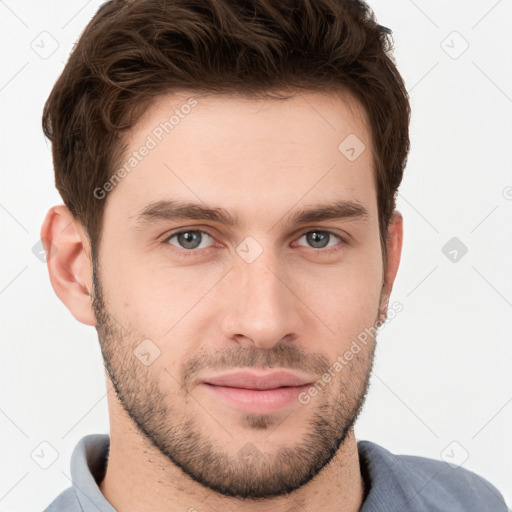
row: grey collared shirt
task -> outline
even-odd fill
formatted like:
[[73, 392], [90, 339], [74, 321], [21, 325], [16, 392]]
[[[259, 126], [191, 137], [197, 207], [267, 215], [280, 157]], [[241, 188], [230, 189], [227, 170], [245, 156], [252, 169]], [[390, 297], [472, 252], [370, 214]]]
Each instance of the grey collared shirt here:
[[[368, 491], [360, 512], [508, 512], [503, 497], [496, 488], [483, 478], [461, 467], [455, 468], [444, 462], [416, 456], [396, 455], [376, 444], [368, 441], [359, 441], [357, 445], [360, 459], [361, 469]], [[102, 494], [98, 486], [105, 474], [110, 440], [107, 434], [94, 434], [83, 437], [76, 446], [72, 454], [70, 467], [73, 485], [61, 493], [43, 512], [116, 512]]]

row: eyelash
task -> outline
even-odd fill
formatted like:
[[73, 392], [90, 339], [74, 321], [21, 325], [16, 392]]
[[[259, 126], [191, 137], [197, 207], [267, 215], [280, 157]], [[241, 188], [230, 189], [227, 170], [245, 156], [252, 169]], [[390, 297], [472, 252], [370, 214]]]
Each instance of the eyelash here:
[[[168, 243], [172, 238], [183, 233], [191, 232], [205, 234], [209, 236], [213, 239], [215, 239], [211, 234], [204, 230], [198, 229], [183, 229], [167, 235], [162, 242], [168, 246], [173, 244]], [[346, 245], [346, 240], [338, 234], [328, 230], [322, 229], [311, 229], [304, 232], [300, 235], [299, 239], [308, 234], [314, 232], [326, 234], [336, 237], [342, 245]], [[203, 249], [181, 249], [176, 246], [172, 246], [180, 255], [187, 256], [196, 256], [203, 251], [211, 248], [211, 246]], [[341, 250], [340, 244], [339, 243], [332, 247], [325, 249], [320, 249], [310, 248], [316, 252], [324, 255], [337, 252]]]

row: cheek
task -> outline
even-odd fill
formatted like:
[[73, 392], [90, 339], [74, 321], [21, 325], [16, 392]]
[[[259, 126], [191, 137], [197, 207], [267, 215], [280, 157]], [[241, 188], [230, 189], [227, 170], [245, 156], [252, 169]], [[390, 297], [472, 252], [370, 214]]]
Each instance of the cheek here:
[[209, 265], [201, 265], [176, 268], [169, 265], [155, 265], [154, 262], [128, 257], [121, 263], [115, 262], [105, 268], [105, 275], [102, 280], [108, 299], [108, 308], [133, 335], [144, 336], [157, 340], [173, 335], [173, 332], [181, 332], [182, 328], [203, 311], [204, 306], [213, 307], [208, 301], [208, 295], [227, 270]]
[[342, 351], [361, 333], [369, 327], [373, 326], [378, 318], [383, 272], [382, 263], [379, 258], [372, 257], [366, 258], [362, 255], [357, 264], [345, 266], [341, 265], [326, 272], [312, 276], [304, 284], [303, 290], [305, 301], [323, 322], [329, 326], [332, 331], [327, 331], [331, 339], [331, 345], [338, 352]]
[[353, 287], [349, 285], [352, 284], [346, 281], [341, 287], [327, 291], [323, 299], [324, 303], [321, 310], [327, 315], [325, 322], [331, 326], [339, 343], [344, 343], [349, 339], [354, 337], [367, 327], [374, 324], [377, 319], [379, 308], [380, 288], [376, 289], [374, 283], [363, 283], [359, 282]]

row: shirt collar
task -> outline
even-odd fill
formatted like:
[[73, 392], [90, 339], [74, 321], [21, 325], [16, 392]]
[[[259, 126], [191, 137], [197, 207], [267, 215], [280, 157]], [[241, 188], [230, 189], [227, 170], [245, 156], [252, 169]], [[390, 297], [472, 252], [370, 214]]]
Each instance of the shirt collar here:
[[84, 512], [116, 512], [114, 508], [110, 505], [101, 492], [99, 486], [105, 474], [107, 460], [109, 451], [110, 439], [108, 434], [92, 434], [84, 437], [79, 441], [72, 453], [70, 467], [73, 484], [79, 502]]

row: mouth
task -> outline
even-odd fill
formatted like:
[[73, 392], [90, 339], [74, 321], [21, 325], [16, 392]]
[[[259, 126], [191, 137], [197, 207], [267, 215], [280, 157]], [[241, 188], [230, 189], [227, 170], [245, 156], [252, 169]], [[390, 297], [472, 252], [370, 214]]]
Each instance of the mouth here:
[[284, 371], [279, 370], [275, 371], [253, 372], [239, 371], [208, 378], [201, 381], [201, 386], [211, 396], [228, 406], [247, 413], [258, 414], [270, 414], [295, 404], [299, 405], [298, 396], [310, 387], [314, 381], [311, 377]]

